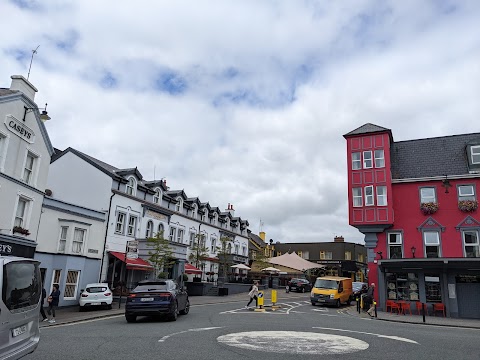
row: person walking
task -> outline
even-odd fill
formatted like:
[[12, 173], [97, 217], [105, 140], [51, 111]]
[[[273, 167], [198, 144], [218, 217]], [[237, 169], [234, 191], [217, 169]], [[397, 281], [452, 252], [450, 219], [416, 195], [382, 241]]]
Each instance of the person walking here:
[[53, 284], [53, 289], [50, 295], [47, 300], [49, 304], [49, 306], [47, 312], [50, 317], [51, 314], [52, 318], [49, 321], [49, 323], [54, 323], [56, 322], [55, 317], [55, 310], [57, 306], [58, 308], [60, 293], [59, 288], [57, 284]]
[[374, 302], [374, 296], [375, 284], [373, 283], [370, 284], [372, 285], [368, 288], [367, 293], [367, 297], [369, 304], [369, 308], [366, 313], [372, 317], [375, 315], [373, 314], [375, 309]]
[[44, 287], [42, 287], [42, 299], [40, 305], [40, 313], [42, 316], [42, 321], [48, 321], [48, 319], [45, 313], [44, 308], [44, 303], [46, 296], [46, 291]]
[[248, 304], [244, 307], [246, 308], [250, 307], [249, 306], [255, 298], [256, 306], [258, 306], [258, 282], [254, 282], [249, 293], [248, 294], [250, 298]]

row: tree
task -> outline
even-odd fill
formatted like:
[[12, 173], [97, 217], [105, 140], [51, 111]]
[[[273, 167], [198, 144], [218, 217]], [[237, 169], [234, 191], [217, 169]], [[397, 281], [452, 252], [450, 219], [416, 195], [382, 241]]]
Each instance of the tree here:
[[219, 275], [222, 274], [222, 278], [225, 279], [226, 277], [227, 270], [229, 265], [233, 264], [232, 263], [229, 256], [231, 253], [231, 247], [227, 246], [233, 242], [231, 238], [224, 236], [225, 237], [220, 237], [220, 245], [217, 249], [217, 256], [219, 259], [220, 264]]
[[192, 251], [189, 255], [188, 259], [190, 263], [194, 263], [196, 268], [203, 268], [205, 261], [209, 256], [209, 249], [205, 246], [204, 239], [205, 235], [203, 234], [198, 234], [195, 236], [196, 240], [192, 246]]
[[168, 239], [163, 238], [163, 232], [159, 232], [153, 237], [147, 238], [147, 243], [149, 258], [150, 263], [154, 266], [155, 270], [155, 278], [159, 277], [160, 275], [164, 276], [164, 272], [170, 268], [175, 264], [175, 260], [173, 258], [173, 251], [170, 246]]
[[261, 271], [261, 269], [266, 268], [272, 266], [269, 260], [271, 258], [266, 255], [265, 254], [265, 249], [260, 250], [262, 251], [257, 251], [255, 256], [254, 263], [258, 268], [258, 271]]

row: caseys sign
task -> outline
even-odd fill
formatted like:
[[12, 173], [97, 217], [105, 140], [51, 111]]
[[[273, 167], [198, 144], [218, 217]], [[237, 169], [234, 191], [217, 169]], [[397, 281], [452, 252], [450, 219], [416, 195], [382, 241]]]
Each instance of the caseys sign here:
[[8, 241], [0, 241], [0, 256], [16, 256], [20, 257], [33, 258], [35, 250], [35, 244], [30, 245], [18, 244], [13, 242], [11, 243]]
[[0, 254], [5, 255], [11, 255], [13, 250], [13, 246], [8, 244], [4, 244], [0, 243]]
[[23, 123], [11, 116], [7, 116], [4, 122], [7, 128], [13, 133], [25, 141], [32, 144], [35, 140], [35, 134], [32, 129], [31, 129]]

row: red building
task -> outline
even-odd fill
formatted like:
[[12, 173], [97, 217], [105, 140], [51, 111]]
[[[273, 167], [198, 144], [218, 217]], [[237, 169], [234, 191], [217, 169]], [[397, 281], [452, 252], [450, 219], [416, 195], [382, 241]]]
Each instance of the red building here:
[[448, 317], [480, 318], [480, 210], [478, 210], [477, 193], [480, 189], [480, 133], [459, 135], [395, 142], [391, 130], [372, 124], [366, 124], [344, 135], [347, 142], [349, 207], [349, 223], [365, 235], [369, 269], [369, 281], [376, 284], [376, 298], [379, 309], [384, 309], [387, 300], [408, 302], [414, 312], [418, 301], [427, 304], [429, 312], [433, 313], [433, 304], [443, 304]]

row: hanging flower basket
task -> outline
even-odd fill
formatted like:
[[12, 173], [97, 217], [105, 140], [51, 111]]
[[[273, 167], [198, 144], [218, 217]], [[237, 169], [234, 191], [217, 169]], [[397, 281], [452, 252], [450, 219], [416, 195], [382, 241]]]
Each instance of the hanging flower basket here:
[[28, 229], [25, 229], [19, 226], [15, 226], [13, 229], [13, 233], [19, 233], [25, 235], [30, 235], [30, 233]]
[[458, 206], [461, 211], [466, 212], [471, 212], [475, 211], [478, 207], [478, 201], [474, 200], [463, 200], [458, 202]]
[[421, 203], [420, 209], [424, 215], [427, 215], [436, 213], [438, 211], [439, 207], [438, 203], [430, 202], [426, 203]]

